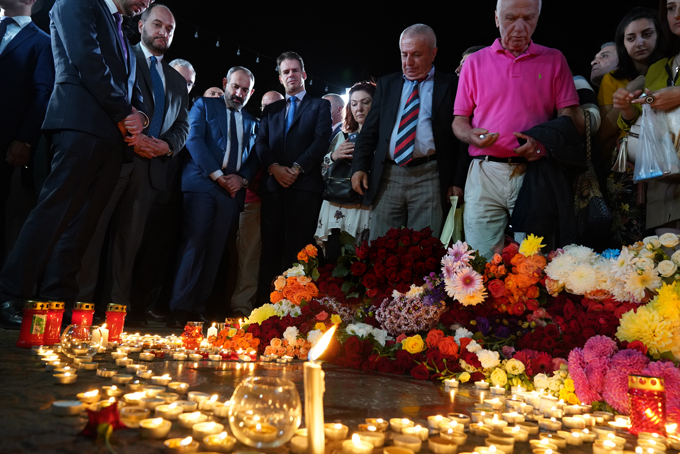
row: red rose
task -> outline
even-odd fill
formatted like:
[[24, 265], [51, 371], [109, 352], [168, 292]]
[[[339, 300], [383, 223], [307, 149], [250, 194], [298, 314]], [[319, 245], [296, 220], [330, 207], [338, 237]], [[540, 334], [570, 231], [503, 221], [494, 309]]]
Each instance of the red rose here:
[[[375, 298], [379, 292], [380, 291], [376, 288], [371, 288], [366, 291], [366, 296], [370, 298]], [[366, 285], [365, 282], [364, 285]]]
[[318, 288], [321, 294], [327, 294], [328, 288], [328, 282], [324, 280], [318, 283]]
[[300, 307], [301, 315], [303, 316], [307, 316], [311, 313], [311, 309], [308, 303], [305, 305]]
[[413, 241], [414, 243], [418, 243], [422, 241], [423, 239], [423, 233], [422, 233], [418, 231], [414, 231], [412, 235]]
[[407, 293], [410, 289], [410, 285], [411, 285], [407, 280], [406, 282], [402, 282], [398, 283], [396, 288], [397, 290], [398, 291], [403, 294]]
[[391, 256], [387, 258], [385, 262], [385, 266], [389, 268], [397, 267], [399, 263], [399, 259], [395, 256]]
[[374, 327], [379, 327], [379, 325], [375, 317], [373, 316], [366, 316], [364, 319], [364, 323], [365, 323]]
[[414, 274], [417, 276], [424, 276], [429, 273], [428, 272], [424, 262], [416, 262], [414, 265]]
[[547, 337], [556, 338], [559, 336], [559, 332], [557, 326], [553, 324], [547, 324], [544, 329], [544, 335]]
[[337, 297], [341, 294], [341, 290], [340, 286], [336, 283], [332, 282], [328, 284], [328, 295], [332, 297]]
[[506, 294], [506, 288], [504, 282], [498, 279], [495, 279], [490, 281], [487, 285], [488, 290], [494, 298], [500, 298]]
[[362, 282], [364, 286], [368, 289], [372, 288], [377, 286], [378, 283], [376, 274], [371, 273], [367, 273], [363, 278]]
[[543, 343], [542, 343], [544, 351], [549, 351], [553, 349], [556, 345], [556, 341], [554, 338], [550, 337], [544, 337], [543, 339]]
[[643, 342], [639, 340], [635, 340], [627, 345], [627, 349], [634, 349], [640, 351], [643, 355], [647, 355], [648, 348], [646, 346]]
[[358, 354], [354, 353], [348, 353], [346, 356], [347, 364], [349, 367], [356, 368], [360, 368], [361, 365], [363, 361], [362, 357]]
[[419, 259], [422, 255], [422, 251], [420, 247], [416, 246], [410, 246], [408, 250], [408, 254], [415, 260]]
[[408, 283], [410, 289], [410, 285], [412, 282], [412, 274], [410, 269], [406, 268], [405, 268], [403, 269], [402, 269], [399, 276], [402, 281]]
[[462, 353], [460, 357], [468, 364], [474, 367], [479, 368], [481, 367], [481, 363], [478, 358], [476, 354], [468, 351], [466, 349], [466, 351]]
[[398, 244], [396, 240], [394, 239], [388, 239], [385, 244], [385, 248], [390, 251], [393, 251], [397, 248]]
[[512, 305], [512, 312], [516, 315], [521, 315], [525, 312], [526, 308], [526, 307], [523, 303], [519, 302], [516, 303]]
[[377, 263], [374, 267], [374, 272], [378, 278], [379, 277], [385, 276], [386, 270], [386, 269], [385, 265], [381, 263]]
[[261, 332], [265, 333], [273, 329], [278, 321], [278, 317], [272, 317], [262, 322], [261, 326], [260, 324]]
[[434, 271], [437, 267], [439, 262], [438, 261], [438, 260], [432, 257], [428, 257], [425, 263], [426, 268], [431, 271]]
[[386, 271], [386, 278], [391, 282], [397, 282], [399, 279], [399, 273], [397, 268], [388, 268]]
[[390, 364], [391, 362], [389, 358], [385, 356], [380, 356], [375, 362], [375, 369], [380, 372], [384, 373], [388, 373], [390, 370]]
[[369, 356], [372, 352], [374, 348], [374, 342], [369, 339], [365, 339], [361, 342], [363, 342], [363, 346], [362, 353], [365, 356]]
[[401, 257], [401, 266], [405, 268], [412, 268], [414, 261], [413, 256], [409, 255], [410, 254], [406, 254]]
[[406, 371], [406, 369], [396, 361], [391, 361], [390, 363], [389, 372], [393, 374], [403, 375]]
[[539, 308], [539, 304], [537, 300], [533, 299], [528, 299], [526, 302], [527, 309], [531, 310], [529, 311], [534, 311]]
[[481, 372], [476, 372], [472, 374], [471, 375], [469, 381], [471, 383], [475, 383], [473, 382], [480, 381], [486, 379], [485, 375]]
[[394, 362], [398, 363], [402, 367], [406, 370], [410, 370], [416, 365], [412, 355], [404, 350], [398, 350], [395, 354], [395, 358]]
[[310, 329], [310, 326], [307, 324], [309, 323], [303, 323], [299, 325], [299, 330], [301, 334], [305, 334], [309, 333]]
[[427, 362], [430, 366], [435, 367], [441, 371], [444, 367], [439, 367], [439, 365], [443, 365], [443, 355], [439, 349], [433, 348], [429, 348], [426, 353]]
[[321, 309], [325, 309], [326, 307], [322, 305], [322, 304], [315, 300], [311, 300], [308, 304], [308, 305], [312, 311], [316, 311]]
[[363, 342], [356, 336], [351, 336], [346, 339], [344, 346], [345, 350], [348, 354], [351, 353], [360, 354], [363, 350]]
[[354, 262], [351, 266], [351, 271], [354, 276], [362, 276], [366, 271], [367, 267], [365, 263], [361, 262]]
[[389, 230], [388, 231], [385, 236], [391, 239], [397, 239], [399, 236], [399, 230], [394, 228], [393, 228]]
[[264, 338], [267, 344], [272, 339], [281, 337], [281, 335], [279, 331], [275, 329], [268, 330], [265, 334]]
[[356, 249], [356, 253], [357, 257], [361, 260], [364, 260], [368, 258], [370, 254], [370, 247], [369, 247], [367, 242], [365, 240], [360, 247]]
[[421, 380], [425, 380], [429, 379], [429, 371], [426, 365], [425, 364], [421, 364], [411, 370], [411, 375], [415, 378]]
[[256, 323], [252, 323], [254, 324], [249, 325], [247, 332], [252, 334], [254, 338], [256, 338], [260, 336], [261, 332], [260, 326]]

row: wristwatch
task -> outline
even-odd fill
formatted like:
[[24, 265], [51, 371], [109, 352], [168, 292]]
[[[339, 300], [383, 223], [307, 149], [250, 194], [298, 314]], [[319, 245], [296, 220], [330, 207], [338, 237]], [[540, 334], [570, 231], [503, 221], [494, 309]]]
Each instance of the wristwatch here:
[[240, 175], [238, 175], [242, 178], [243, 182], [243, 186], [244, 188], [248, 188], [249, 183], [248, 179], [247, 179], [244, 177]]

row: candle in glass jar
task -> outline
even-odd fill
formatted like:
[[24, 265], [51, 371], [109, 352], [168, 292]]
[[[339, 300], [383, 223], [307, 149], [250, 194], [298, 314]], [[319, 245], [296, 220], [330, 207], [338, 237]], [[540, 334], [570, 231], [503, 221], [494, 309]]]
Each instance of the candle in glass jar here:
[[276, 439], [277, 435], [277, 431], [275, 427], [269, 424], [265, 423], [257, 423], [257, 424], [245, 427], [243, 431], [247, 438], [256, 442], [261, 443], [267, 443], [271, 442]]

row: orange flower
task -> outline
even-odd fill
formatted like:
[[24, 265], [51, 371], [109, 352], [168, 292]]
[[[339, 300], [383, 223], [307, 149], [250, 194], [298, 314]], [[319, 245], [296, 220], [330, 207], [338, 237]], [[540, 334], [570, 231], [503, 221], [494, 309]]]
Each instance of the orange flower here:
[[308, 347], [303, 347], [301, 348], [300, 349], [300, 353], [303, 357], [300, 359], [306, 359], [309, 353], [310, 348]]
[[287, 278], [287, 285], [291, 285], [290, 286], [297, 284], [297, 277], [295, 276], [291, 276]]
[[282, 343], [281, 339], [277, 338], [273, 338], [270, 342], [270, 345], [275, 348], [281, 347]]
[[294, 301], [294, 297], [296, 293], [295, 289], [291, 286], [288, 286], [284, 289], [283, 294], [284, 298], [292, 302]]
[[244, 338], [246, 341], [250, 341], [254, 338], [253, 337], [252, 333], [245, 333]]
[[444, 334], [441, 330], [435, 329], [429, 331], [426, 338], [426, 342], [429, 348], [436, 347], [439, 343], [442, 338], [444, 338]]
[[283, 276], [278, 276], [275, 281], [274, 283], [275, 285], [275, 290], [280, 291], [284, 288], [287, 282], [286, 278]]
[[439, 350], [445, 355], [458, 355], [459, 347], [454, 338], [449, 336], [443, 338], [439, 341], [438, 346]]
[[313, 245], [310, 244], [306, 246], [304, 250], [306, 254], [310, 257], [316, 257], [317, 255], [317, 248]]
[[307, 359], [306, 355], [301, 352], [303, 351], [298, 351], [297, 354], [296, 353], [298, 359], [303, 360]]
[[318, 296], [319, 292], [317, 287], [314, 283], [310, 283], [306, 286], [306, 290], [310, 293], [311, 297], [315, 297]]
[[277, 303], [283, 299], [283, 293], [278, 291], [275, 291], [270, 294], [270, 302], [275, 304], [276, 303]]
[[305, 251], [304, 249], [297, 254], [297, 259], [306, 263], [308, 262], [308, 256]]
[[312, 279], [310, 277], [304, 276], [298, 276], [297, 279], [297, 283], [303, 286], [305, 286], [310, 283], [311, 283]]
[[276, 350], [277, 357], [278, 356], [284, 356], [286, 353], [286, 348], [284, 347], [278, 347]]
[[539, 292], [538, 288], [534, 285], [531, 285], [527, 290], [526, 294], [527, 298], [536, 298], [539, 296]]
[[296, 338], [296, 345], [299, 347], [303, 347], [307, 341], [306, 340], [302, 338], [298, 338], [297, 340]]
[[292, 301], [294, 304], [299, 305], [301, 304], [303, 300], [307, 302], [311, 301], [312, 297], [308, 292], [304, 291], [300, 291], [295, 294]]
[[541, 255], [537, 254], [529, 258], [528, 261], [534, 264], [534, 265], [542, 270], [546, 266], [547, 262], [545, 257]]
[[271, 356], [269, 355], [273, 355], [276, 353], [276, 349], [275, 348], [271, 346], [267, 346], [264, 351], [264, 355]]
[[287, 347], [289, 343], [288, 340], [284, 339], [282, 339], [282, 344], [280, 344], [284, 347]]
[[260, 345], [260, 341], [261, 342], [259, 338], [255, 338], [250, 341], [251, 348], [256, 348]]

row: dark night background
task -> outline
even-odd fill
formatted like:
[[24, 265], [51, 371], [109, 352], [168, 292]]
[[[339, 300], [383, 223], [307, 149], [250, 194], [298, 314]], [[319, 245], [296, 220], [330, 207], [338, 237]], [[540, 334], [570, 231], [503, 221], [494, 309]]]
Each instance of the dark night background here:
[[[438, 36], [438, 54], [434, 63], [438, 70], [452, 73], [458, 65], [462, 51], [470, 46], [479, 44], [490, 45], [498, 35], [494, 20], [495, 0], [435, 2], [421, 3], [429, 6], [397, 16], [396, 3], [378, 2], [303, 2], [285, 3], [182, 0], [160, 0], [173, 11], [177, 24], [174, 40], [165, 58], [184, 58], [193, 64], [198, 74], [193, 96], [200, 94], [210, 86], [221, 86], [223, 77], [232, 65], [242, 65], [252, 70], [256, 77], [255, 92], [247, 108], [257, 114], [261, 97], [266, 91], [283, 89], [277, 79], [275, 58], [283, 51], [294, 50], [303, 57], [308, 75], [307, 89], [313, 96], [323, 96], [328, 85], [328, 91], [340, 93], [357, 81], [378, 77], [400, 69], [398, 38], [401, 31], [410, 24], [421, 22], [432, 26]], [[559, 49], [564, 53], [574, 73], [589, 76], [590, 63], [601, 43], [612, 40], [619, 20], [634, 6], [658, 7], [657, 0], [582, 0], [566, 1], [546, 0], [533, 38], [536, 43]], [[48, 12], [54, 0], [47, 0], [45, 6], [33, 19], [44, 31], [49, 29]], [[384, 13], [388, 7], [392, 8], [389, 14]]]

